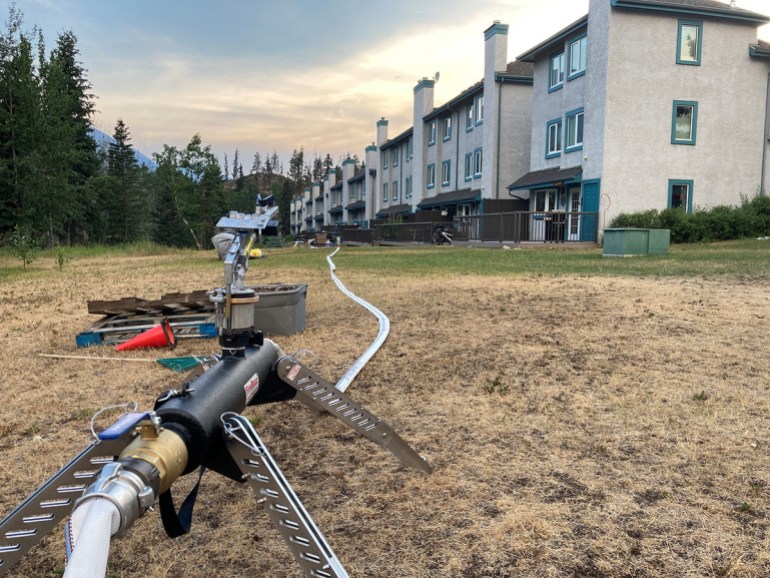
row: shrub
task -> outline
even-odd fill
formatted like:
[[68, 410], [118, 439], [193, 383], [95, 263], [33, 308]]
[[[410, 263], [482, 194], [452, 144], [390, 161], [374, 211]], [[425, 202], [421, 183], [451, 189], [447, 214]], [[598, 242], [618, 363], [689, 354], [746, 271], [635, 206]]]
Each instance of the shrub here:
[[693, 213], [689, 214], [680, 209], [665, 209], [661, 211], [653, 209], [636, 213], [624, 213], [619, 215], [611, 222], [610, 227], [662, 228], [670, 230], [672, 243], [690, 243], [706, 241], [718, 241], [770, 235], [770, 196], [758, 195], [751, 199], [743, 197], [739, 207], [721, 205], [706, 209], [696, 209]]

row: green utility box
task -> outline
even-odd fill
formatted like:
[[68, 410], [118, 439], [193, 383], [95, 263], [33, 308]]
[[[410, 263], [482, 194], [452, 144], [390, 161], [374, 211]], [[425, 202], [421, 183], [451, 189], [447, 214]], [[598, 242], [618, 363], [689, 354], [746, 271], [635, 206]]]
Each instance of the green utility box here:
[[604, 229], [603, 256], [608, 257], [622, 257], [655, 254], [667, 254], [670, 242], [670, 231], [666, 229], [617, 228], [616, 228]]
[[290, 335], [298, 333], [304, 330], [306, 325], [306, 304], [307, 284], [293, 285], [278, 284], [252, 287], [260, 299], [255, 305], [254, 322], [255, 329], [260, 330], [266, 335]]

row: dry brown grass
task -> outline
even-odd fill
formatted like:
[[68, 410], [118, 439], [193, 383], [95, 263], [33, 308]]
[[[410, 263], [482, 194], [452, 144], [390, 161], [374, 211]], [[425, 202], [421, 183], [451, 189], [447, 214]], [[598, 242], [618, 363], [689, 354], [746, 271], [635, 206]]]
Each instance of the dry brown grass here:
[[[347, 286], [389, 314], [392, 324], [390, 340], [349, 389], [350, 395], [387, 420], [436, 466], [430, 477], [403, 468], [389, 453], [358, 437], [332, 418], [315, 416], [296, 402], [247, 409], [247, 414], [262, 417], [260, 433], [351, 576], [386, 577], [735, 577], [757, 578], [770, 575], [768, 524], [770, 482], [767, 329], [769, 283], [670, 279], [503, 277], [395, 280], [339, 270]], [[169, 257], [74, 260], [59, 273], [53, 262], [37, 261], [32, 269], [50, 268], [50, 274], [21, 276], [0, 285], [0, 363], [3, 401], [0, 411], [0, 515], [4, 515], [86, 443], [90, 410], [129, 399], [149, 408], [155, 396], [179, 378], [156, 364], [51, 360], [38, 357], [37, 352], [109, 355], [108, 347], [77, 351], [73, 337], [95, 319], [86, 313], [86, 301], [208, 288], [221, 283], [218, 264], [168, 267]], [[112, 542], [109, 576], [124, 577], [301, 576], [300, 571], [247, 488], [208, 473], [203, 482], [191, 534], [173, 541], [165, 537], [157, 513], [147, 513], [125, 537]], [[336, 291], [319, 252], [319, 268], [256, 278], [253, 282], [308, 282], [308, 328], [303, 334], [276, 340], [287, 352], [306, 347], [318, 353], [320, 374], [336, 380], [377, 333], [372, 317]], [[51, 576], [63, 568], [63, 532], [58, 530], [11, 572], [11, 576]], [[213, 352], [213, 340], [184, 341], [173, 356]], [[183, 478], [177, 496], [194, 481]]]

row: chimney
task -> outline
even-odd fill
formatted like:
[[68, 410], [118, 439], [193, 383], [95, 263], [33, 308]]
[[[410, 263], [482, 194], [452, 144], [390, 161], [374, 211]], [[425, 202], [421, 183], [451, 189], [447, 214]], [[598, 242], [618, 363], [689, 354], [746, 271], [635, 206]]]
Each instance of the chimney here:
[[506, 70], [507, 66], [507, 38], [509, 26], [506, 24], [501, 24], [499, 20], [495, 20], [491, 26], [484, 32], [485, 36], [485, 79], [492, 73]]
[[376, 129], [377, 147], [382, 146], [388, 139], [388, 120], [381, 116], [381, 119], [377, 121], [376, 125]]

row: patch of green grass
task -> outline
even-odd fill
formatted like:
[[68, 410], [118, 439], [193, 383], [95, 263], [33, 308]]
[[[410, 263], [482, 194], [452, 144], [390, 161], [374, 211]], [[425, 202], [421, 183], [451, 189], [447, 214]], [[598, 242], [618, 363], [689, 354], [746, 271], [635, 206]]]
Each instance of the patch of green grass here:
[[704, 391], [703, 390], [697, 393], [696, 393], [692, 396], [692, 400], [698, 402], [703, 402], [709, 399], [709, 395]]
[[[600, 248], [584, 249], [554, 248], [526, 248], [518, 250], [461, 246], [445, 247], [420, 246], [380, 247], [343, 247], [333, 259], [340, 271], [351, 270], [385, 274], [395, 277], [400, 275], [427, 277], [457, 275], [505, 276], [509, 275], [677, 277], [719, 278], [726, 277], [745, 279], [770, 278], [770, 241], [745, 240], [729, 242], [672, 246], [668, 254], [623, 258], [604, 258]], [[323, 249], [315, 250], [280, 249], [271, 252], [269, 268], [309, 268], [328, 267], [325, 257], [332, 251]]]

